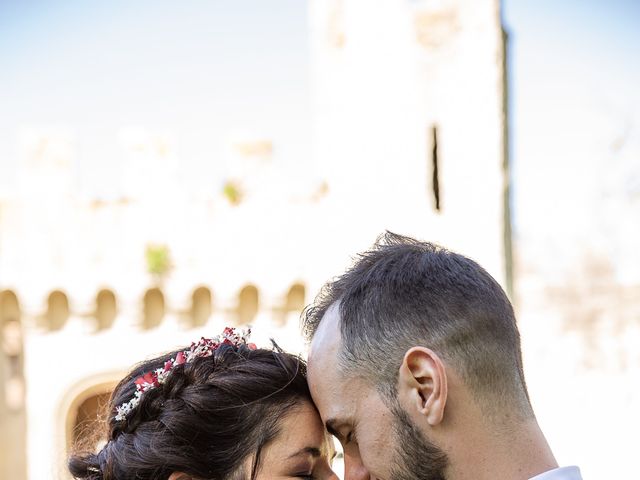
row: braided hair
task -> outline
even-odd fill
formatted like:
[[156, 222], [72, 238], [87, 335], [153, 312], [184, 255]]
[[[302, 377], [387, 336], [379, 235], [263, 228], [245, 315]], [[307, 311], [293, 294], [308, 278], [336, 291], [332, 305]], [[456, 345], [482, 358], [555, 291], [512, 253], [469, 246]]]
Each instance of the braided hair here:
[[135, 379], [164, 365], [166, 361], [177, 356], [175, 352], [138, 364], [118, 385], [110, 397], [107, 424], [107, 442], [98, 453], [78, 450], [69, 457], [68, 468], [74, 478], [90, 480], [166, 480], [173, 472], [182, 472], [191, 477], [204, 480], [234, 480], [248, 477], [244, 466], [251, 460], [250, 478], [255, 478], [259, 466], [261, 449], [278, 434], [280, 420], [293, 408], [305, 401], [311, 401], [306, 379], [306, 366], [299, 357], [284, 352], [276, 346], [272, 349], [251, 349], [246, 346], [222, 345], [210, 357], [197, 358], [192, 362], [176, 366], [164, 384], [143, 394], [138, 405], [122, 420], [116, 420], [116, 407], [132, 398], [136, 390]]

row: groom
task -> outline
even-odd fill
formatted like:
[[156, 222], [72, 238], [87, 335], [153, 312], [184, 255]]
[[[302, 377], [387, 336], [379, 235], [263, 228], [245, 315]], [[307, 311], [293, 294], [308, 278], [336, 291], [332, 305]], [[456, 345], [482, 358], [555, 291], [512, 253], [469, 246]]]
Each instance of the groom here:
[[345, 480], [529, 480], [581, 480], [577, 467], [559, 468], [532, 411], [523, 374], [519, 336], [512, 306], [498, 283], [474, 261], [431, 244], [387, 233], [342, 276], [327, 284], [304, 315], [303, 326], [311, 342], [308, 363], [308, 378], [313, 398], [327, 428], [343, 444], [345, 459]]

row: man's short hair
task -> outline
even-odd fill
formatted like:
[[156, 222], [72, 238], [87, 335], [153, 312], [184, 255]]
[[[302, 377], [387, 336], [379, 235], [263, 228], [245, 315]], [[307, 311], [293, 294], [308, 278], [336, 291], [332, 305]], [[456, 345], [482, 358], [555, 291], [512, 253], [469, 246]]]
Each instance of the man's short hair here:
[[387, 232], [381, 236], [370, 250], [359, 255], [353, 265], [341, 276], [327, 283], [303, 314], [303, 329], [307, 338], [311, 340], [328, 309], [335, 304], [339, 309], [342, 344], [339, 360], [341, 373], [361, 377], [372, 383], [388, 399], [395, 397], [398, 371], [407, 350], [417, 344], [431, 349], [459, 374], [481, 407], [487, 407], [488, 412], [506, 408], [528, 417], [531, 413], [523, 372], [519, 334], [512, 306], [499, 284], [476, 262], [434, 244]]

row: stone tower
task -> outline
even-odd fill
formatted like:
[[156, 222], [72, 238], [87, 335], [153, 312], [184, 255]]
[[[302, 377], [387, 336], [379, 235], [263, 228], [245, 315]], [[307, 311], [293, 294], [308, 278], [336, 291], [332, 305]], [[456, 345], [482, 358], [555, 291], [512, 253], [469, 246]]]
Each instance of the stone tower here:
[[354, 203], [356, 219], [368, 216], [399, 230], [437, 241], [477, 259], [510, 290], [511, 259], [508, 189], [505, 35], [501, 24], [500, 0], [311, 0], [310, 17], [315, 96], [314, 113], [314, 152], [317, 163], [334, 194], [366, 199], [366, 205]]

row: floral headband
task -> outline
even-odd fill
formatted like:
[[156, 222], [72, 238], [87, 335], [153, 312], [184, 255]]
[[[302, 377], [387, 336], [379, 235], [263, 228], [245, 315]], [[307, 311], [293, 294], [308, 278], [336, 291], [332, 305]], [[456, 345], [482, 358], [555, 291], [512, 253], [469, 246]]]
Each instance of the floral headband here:
[[189, 350], [178, 352], [176, 357], [165, 362], [164, 367], [146, 373], [135, 380], [136, 390], [132, 399], [116, 407], [116, 413], [115, 420], [120, 421], [125, 420], [128, 414], [138, 405], [143, 394], [148, 391], [156, 388], [165, 383], [175, 366], [190, 363], [197, 358], [212, 356], [214, 351], [224, 345], [230, 345], [234, 347], [246, 346], [251, 349], [256, 350], [256, 345], [247, 341], [252, 330], [249, 329], [244, 330], [230, 327], [226, 327], [222, 334], [210, 339], [202, 338], [197, 342], [192, 343]]

